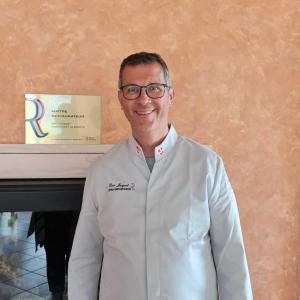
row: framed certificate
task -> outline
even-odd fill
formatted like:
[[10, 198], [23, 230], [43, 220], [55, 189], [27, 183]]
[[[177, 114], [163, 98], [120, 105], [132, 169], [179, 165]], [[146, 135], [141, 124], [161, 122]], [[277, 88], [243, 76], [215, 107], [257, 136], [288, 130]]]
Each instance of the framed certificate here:
[[101, 101], [100, 96], [66, 95], [34, 94], [25, 94], [25, 144], [100, 144], [101, 120]]

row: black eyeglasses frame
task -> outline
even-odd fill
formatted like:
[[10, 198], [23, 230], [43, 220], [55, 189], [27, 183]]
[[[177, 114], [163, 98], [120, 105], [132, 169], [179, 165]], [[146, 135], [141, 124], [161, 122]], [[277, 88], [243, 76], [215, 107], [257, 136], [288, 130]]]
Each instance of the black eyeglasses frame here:
[[[152, 99], [157, 99], [161, 98], [165, 95], [165, 91], [167, 87], [169, 89], [172, 87], [167, 84], [163, 83], [149, 83], [149, 84], [145, 86], [141, 86], [136, 84], [128, 84], [120, 87], [119, 90], [122, 91], [123, 96], [126, 100], [133, 101], [139, 98], [141, 94], [143, 88], [144, 88], [147, 96]], [[147, 88], [152, 85], [157, 85], [162, 86], [164, 87], [164, 91], [162, 96], [156, 97], [152, 97], [148, 95], [148, 93]], [[137, 97], [133, 98], [127, 98], [124, 94], [124, 88], [128, 87], [129, 86], [135, 86], [140, 88], [140, 91]]]

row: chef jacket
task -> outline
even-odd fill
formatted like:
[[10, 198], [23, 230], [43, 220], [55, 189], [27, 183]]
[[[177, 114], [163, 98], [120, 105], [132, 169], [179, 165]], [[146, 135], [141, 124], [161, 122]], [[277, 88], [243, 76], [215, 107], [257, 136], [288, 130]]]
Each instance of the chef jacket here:
[[[115, 146], [92, 166], [87, 177], [80, 216], [74, 240], [69, 266], [69, 300], [96, 300], [99, 292], [99, 300], [250, 300], [252, 296], [250, 281], [235, 197], [225, 171], [221, 158], [208, 148], [178, 134], [172, 126], [163, 142], [155, 148], [155, 164], [151, 173], [148, 167], [141, 147], [133, 137]], [[97, 289], [100, 277], [100, 289]]]

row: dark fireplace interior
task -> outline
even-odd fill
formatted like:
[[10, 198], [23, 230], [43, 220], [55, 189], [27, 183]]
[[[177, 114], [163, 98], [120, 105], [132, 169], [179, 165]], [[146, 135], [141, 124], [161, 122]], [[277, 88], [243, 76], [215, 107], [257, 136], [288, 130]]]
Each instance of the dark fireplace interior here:
[[80, 210], [85, 179], [85, 178], [58, 178], [54, 179], [0, 179], [0, 212], [15, 211], [50, 211], [73, 210]]

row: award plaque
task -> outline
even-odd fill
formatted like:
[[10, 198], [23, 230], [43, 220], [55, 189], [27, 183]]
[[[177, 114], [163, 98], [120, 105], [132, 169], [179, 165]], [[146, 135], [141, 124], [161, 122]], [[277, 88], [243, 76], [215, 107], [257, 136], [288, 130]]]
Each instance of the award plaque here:
[[100, 96], [65, 95], [35, 94], [25, 94], [25, 144], [100, 144], [101, 120], [100, 122], [101, 103]]

